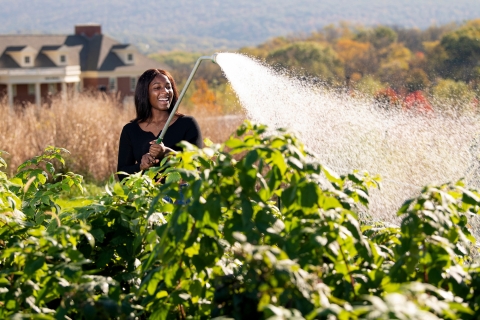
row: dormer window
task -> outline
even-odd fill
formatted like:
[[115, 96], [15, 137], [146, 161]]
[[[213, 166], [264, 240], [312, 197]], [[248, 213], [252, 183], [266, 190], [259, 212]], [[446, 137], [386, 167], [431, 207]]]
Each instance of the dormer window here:
[[135, 63], [135, 57], [136, 49], [132, 45], [126, 44], [119, 44], [112, 46], [112, 52], [116, 54], [124, 64], [129, 65], [131, 65]]
[[47, 56], [55, 65], [60, 66], [65, 66], [67, 65], [69, 61], [68, 54], [73, 51], [74, 53], [76, 50], [69, 47], [65, 45], [46, 45], [41, 48], [41, 52]]
[[38, 50], [31, 47], [27, 45], [28, 46], [10, 46], [6, 48], [5, 53], [11, 57], [20, 67], [31, 67], [34, 65], [34, 61], [37, 54], [38, 54]]

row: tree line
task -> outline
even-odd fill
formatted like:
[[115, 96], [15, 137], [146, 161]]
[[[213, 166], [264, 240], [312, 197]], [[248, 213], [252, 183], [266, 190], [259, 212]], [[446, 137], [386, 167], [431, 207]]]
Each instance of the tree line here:
[[[412, 28], [404, 28], [385, 26], [367, 27], [345, 23], [330, 25], [309, 34], [275, 37], [257, 46], [241, 48], [237, 51], [266, 62], [276, 68], [290, 70], [294, 76], [320, 79], [322, 83], [334, 88], [345, 88], [375, 96], [378, 101], [397, 106], [413, 99], [413, 104], [422, 104], [425, 109], [446, 108], [440, 102], [449, 101], [447, 108], [462, 109], [470, 109], [478, 104], [477, 99], [479, 93], [480, 67], [480, 19], [458, 24], [435, 25], [423, 30]], [[154, 54], [153, 57], [169, 65], [181, 84], [188, 75], [200, 53], [171, 52], [164, 54]], [[224, 90], [226, 81], [218, 67], [211, 65], [206, 65], [197, 72], [197, 77], [205, 80], [212, 91]]]

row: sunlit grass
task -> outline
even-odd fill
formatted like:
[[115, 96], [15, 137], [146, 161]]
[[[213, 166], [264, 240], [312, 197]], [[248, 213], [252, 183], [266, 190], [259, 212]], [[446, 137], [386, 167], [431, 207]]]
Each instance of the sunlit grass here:
[[[49, 145], [66, 149], [71, 153], [64, 156], [66, 160], [66, 165], [59, 169], [65, 172], [71, 171], [83, 175], [85, 182], [92, 182], [97, 185], [102, 185], [110, 176], [116, 172], [119, 136], [124, 125], [135, 117], [135, 109], [133, 103], [122, 104], [117, 97], [98, 93], [82, 93], [68, 99], [54, 98], [50, 107], [46, 106], [38, 107], [31, 104], [24, 107], [17, 106], [13, 109], [8, 106], [6, 99], [0, 102], [0, 149], [9, 153], [1, 155], [8, 163], [7, 171], [10, 175], [14, 174], [17, 167], [26, 160], [42, 153], [45, 147]], [[219, 143], [225, 141], [243, 120], [243, 116], [225, 117], [221, 114], [209, 114], [201, 105], [184, 111], [181, 106], [179, 112], [195, 116], [201, 128], [203, 137]]]

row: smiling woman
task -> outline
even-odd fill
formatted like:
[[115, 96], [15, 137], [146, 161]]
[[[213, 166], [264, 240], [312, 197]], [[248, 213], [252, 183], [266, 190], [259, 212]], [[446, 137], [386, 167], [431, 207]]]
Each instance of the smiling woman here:
[[[136, 118], [124, 126], [120, 138], [117, 171], [132, 174], [149, 168], [159, 163], [162, 158], [169, 153], [182, 150], [177, 144], [181, 141], [187, 141], [202, 148], [202, 138], [199, 126], [193, 117], [175, 113], [163, 140], [160, 145], [155, 142], [162, 131], [169, 116], [178, 99], [178, 91], [174, 80], [170, 73], [161, 69], [149, 69], [142, 74], [138, 81], [135, 91], [135, 98]], [[119, 175], [120, 180], [126, 175]]]

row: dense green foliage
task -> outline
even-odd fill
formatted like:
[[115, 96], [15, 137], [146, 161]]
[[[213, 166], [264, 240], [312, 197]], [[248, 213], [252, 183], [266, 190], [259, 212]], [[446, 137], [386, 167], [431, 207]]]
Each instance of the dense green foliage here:
[[112, 178], [105, 186], [105, 193], [81, 205], [60, 207], [59, 195], [74, 188], [82, 188], [81, 177], [73, 173], [58, 174], [56, 168], [63, 150], [50, 147], [41, 155], [20, 166], [16, 175], [10, 178], [0, 171], [0, 318], [35, 319], [91, 318], [208, 319], [218, 317], [241, 319], [362, 319], [477, 319], [480, 315], [480, 267], [472, 263], [471, 258], [476, 249], [467, 219], [479, 213], [480, 193], [466, 189], [461, 182], [439, 186], [428, 186], [415, 198], [406, 201], [397, 213], [401, 218], [401, 226], [385, 226], [368, 218], [368, 190], [379, 185], [378, 179], [357, 171], [342, 177], [312, 160], [294, 135], [281, 130], [272, 134], [262, 125], [252, 125], [247, 122], [223, 145], [211, 144], [203, 149], [184, 143], [185, 151], [172, 157], [161, 167], [133, 175], [119, 182]]

